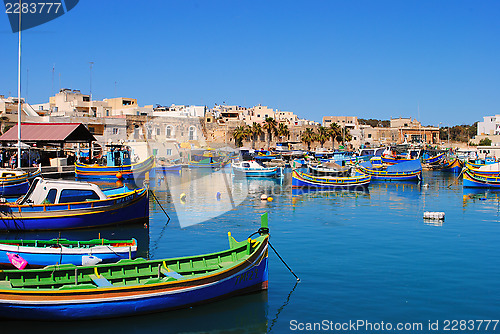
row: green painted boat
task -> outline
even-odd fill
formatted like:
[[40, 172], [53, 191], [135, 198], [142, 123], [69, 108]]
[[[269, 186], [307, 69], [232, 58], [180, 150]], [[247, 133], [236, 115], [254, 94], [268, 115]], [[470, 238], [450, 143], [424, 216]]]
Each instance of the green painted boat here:
[[169, 259], [147, 260], [140, 258], [133, 260], [122, 260], [114, 264], [102, 264], [90, 266], [59, 265], [46, 267], [42, 269], [16, 270], [0, 270], [0, 317], [15, 319], [46, 320], [67, 320], [118, 317], [187, 307], [245, 293], [267, 289], [268, 283], [268, 241], [267, 214], [264, 214], [257, 238], [238, 242], [228, 232], [229, 242], [229, 249], [214, 253]]

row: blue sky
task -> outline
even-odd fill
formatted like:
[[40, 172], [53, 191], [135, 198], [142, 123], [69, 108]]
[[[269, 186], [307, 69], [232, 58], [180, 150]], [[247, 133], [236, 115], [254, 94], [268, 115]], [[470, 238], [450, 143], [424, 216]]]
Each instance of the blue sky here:
[[[23, 92], [31, 103], [47, 102], [49, 96], [60, 88], [79, 89], [88, 94], [90, 83], [89, 62], [93, 60], [92, 83], [93, 96], [98, 99], [115, 96], [136, 97], [140, 105], [155, 104], [190, 104], [211, 106], [223, 103], [250, 106], [260, 104], [296, 113], [301, 117], [319, 121], [325, 115], [343, 115], [367, 118], [414, 117], [426, 124], [439, 125], [471, 124], [484, 116], [500, 113], [500, 1], [354, 1], [249, 1], [180, 0], [176, 1], [81, 0], [74, 9], [56, 20], [23, 32]], [[11, 32], [6, 13], [0, 19], [1, 62], [0, 94], [17, 93], [17, 35]], [[52, 69], [55, 64], [54, 92], [52, 88]]]

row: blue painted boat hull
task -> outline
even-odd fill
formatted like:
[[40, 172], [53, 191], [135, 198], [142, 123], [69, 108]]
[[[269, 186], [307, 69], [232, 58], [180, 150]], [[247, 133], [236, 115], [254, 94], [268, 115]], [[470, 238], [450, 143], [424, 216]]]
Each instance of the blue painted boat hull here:
[[[96, 301], [83, 302], [70, 300], [62, 304], [53, 304], [41, 302], [29, 305], [21, 305], [4, 301], [0, 302], [0, 317], [15, 319], [46, 320], [71, 320], [118, 317], [176, 309], [189, 307], [189, 306], [213, 301], [231, 296], [267, 289], [268, 275], [268, 261], [267, 256], [259, 263], [238, 272], [227, 278], [213, 283], [196, 286], [191, 289], [184, 289], [179, 292], [175, 291], [166, 291], [148, 294], [144, 293], [127, 299], [109, 298], [104, 302], [96, 300]], [[102, 288], [102, 294], [106, 293], [106, 288]], [[147, 286], [143, 289], [148, 290]]]
[[307, 187], [325, 189], [360, 189], [368, 186], [371, 180], [371, 177], [367, 175], [355, 177], [345, 177], [331, 178], [332, 182], [330, 183], [324, 182], [327, 178], [317, 177], [313, 176], [293, 170], [292, 173], [292, 187]]
[[18, 196], [26, 194], [29, 188], [29, 181], [25, 181], [17, 184], [12, 184], [0, 185], [0, 196]]
[[65, 204], [61, 205], [47, 206], [25, 206], [27, 211], [17, 212], [18, 207], [5, 205], [0, 207], [0, 231], [5, 230], [51, 230], [74, 229], [96, 227], [141, 221], [149, 216], [149, 200], [147, 194], [147, 190], [144, 189], [141, 193], [135, 192], [134, 193], [115, 201], [116, 203], [100, 207], [91, 207], [92, 203], [74, 204], [75, 209], [69, 210], [61, 209]]
[[477, 175], [470, 171], [466, 170], [463, 175], [463, 187], [468, 188], [466, 187], [477, 188], [485, 188], [500, 189], [500, 178], [496, 177], [492, 177], [481, 175]]
[[127, 180], [144, 177], [145, 173], [150, 171], [154, 164], [154, 158], [151, 156], [143, 161], [136, 164], [121, 166], [105, 166], [89, 165], [77, 163], [75, 165], [75, 173], [77, 178], [82, 179], [116, 180], [118, 179], [116, 174], [120, 173], [122, 179]]

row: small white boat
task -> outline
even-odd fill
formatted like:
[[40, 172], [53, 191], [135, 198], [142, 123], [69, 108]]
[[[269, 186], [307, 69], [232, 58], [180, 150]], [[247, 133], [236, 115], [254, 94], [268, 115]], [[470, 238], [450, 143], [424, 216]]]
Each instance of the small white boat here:
[[244, 175], [248, 177], [274, 177], [280, 175], [282, 168], [280, 167], [266, 167], [259, 163], [255, 161], [251, 160], [252, 161], [246, 161], [236, 162], [231, 164], [234, 175]]

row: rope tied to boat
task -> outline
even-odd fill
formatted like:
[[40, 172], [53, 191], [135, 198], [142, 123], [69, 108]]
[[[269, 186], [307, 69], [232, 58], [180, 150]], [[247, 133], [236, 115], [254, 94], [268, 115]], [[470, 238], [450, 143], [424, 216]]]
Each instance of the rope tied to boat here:
[[[280, 255], [277, 251], [272, 245], [269, 239], [268, 238], [268, 243], [271, 248], [275, 253], [281, 261], [296, 279], [298, 283], [300, 280], [300, 279], [293, 271], [286, 262]], [[260, 227], [258, 231], [250, 235], [247, 239], [251, 239], [251, 237], [257, 234], [263, 235], [268, 234], [269, 234], [269, 228], [267, 227]]]

